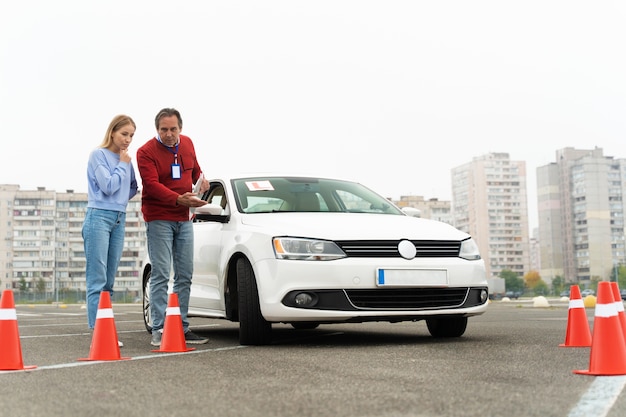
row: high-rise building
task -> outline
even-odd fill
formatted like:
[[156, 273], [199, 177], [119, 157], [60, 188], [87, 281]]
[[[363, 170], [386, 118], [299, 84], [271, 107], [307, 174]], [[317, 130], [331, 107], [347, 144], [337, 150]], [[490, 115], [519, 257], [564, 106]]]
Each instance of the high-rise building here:
[[[65, 294], [76, 294], [75, 299], [84, 298], [85, 284], [85, 258], [82, 234], [82, 227], [87, 207], [87, 193], [74, 193], [71, 189], [62, 194], [41, 187], [36, 190], [20, 190], [18, 185], [0, 185], [0, 232], [4, 237], [5, 245], [0, 258], [0, 288], [16, 290], [36, 294], [46, 299]], [[129, 203], [127, 209], [124, 249], [117, 273], [115, 290], [126, 295], [139, 295], [141, 288], [140, 273], [145, 253], [146, 243], [145, 228], [141, 217], [140, 196], [136, 195]]]
[[537, 168], [537, 188], [541, 262], [541, 275], [550, 279], [560, 275], [568, 283], [574, 283], [586, 286], [593, 280], [608, 280], [617, 265], [625, 265], [624, 202], [622, 198], [626, 191], [626, 160], [605, 156], [601, 148], [587, 150], [564, 148], [556, 151], [556, 162]]
[[486, 266], [488, 278], [498, 277], [503, 270], [513, 271], [521, 278], [530, 268], [528, 211], [525, 161], [511, 161], [508, 153], [491, 153], [475, 158], [470, 162], [452, 169], [451, 173], [452, 187], [452, 213], [455, 227], [467, 232], [476, 240]]

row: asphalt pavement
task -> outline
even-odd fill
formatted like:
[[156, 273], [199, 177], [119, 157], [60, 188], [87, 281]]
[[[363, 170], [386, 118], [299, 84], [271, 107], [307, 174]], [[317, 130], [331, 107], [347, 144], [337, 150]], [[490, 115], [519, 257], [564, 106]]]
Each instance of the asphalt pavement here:
[[[492, 301], [486, 314], [470, 318], [465, 336], [455, 339], [435, 339], [430, 336], [424, 322], [323, 325], [314, 330], [296, 330], [287, 325], [274, 325], [274, 341], [270, 346], [239, 346], [237, 324], [219, 320], [191, 318], [192, 330], [211, 339], [209, 344], [193, 346], [194, 351], [164, 354], [150, 345], [150, 336], [144, 328], [140, 304], [113, 304], [116, 330], [124, 346], [120, 351], [121, 360], [103, 361], [78, 360], [90, 356], [92, 335], [87, 329], [84, 305], [20, 305], [16, 307], [23, 364], [37, 367], [32, 370], [0, 372], [0, 411], [3, 416], [183, 416], [198, 415], [228, 417], [232, 416], [521, 416], [616, 417], [626, 415], [625, 376], [601, 377], [576, 374], [572, 371], [589, 369], [591, 348], [561, 348], [568, 323], [568, 303], [560, 300], [548, 300], [548, 306], [534, 307], [532, 300]], [[593, 327], [594, 308], [586, 308], [589, 322]], [[0, 348], [5, 349], [6, 340], [0, 338]]]

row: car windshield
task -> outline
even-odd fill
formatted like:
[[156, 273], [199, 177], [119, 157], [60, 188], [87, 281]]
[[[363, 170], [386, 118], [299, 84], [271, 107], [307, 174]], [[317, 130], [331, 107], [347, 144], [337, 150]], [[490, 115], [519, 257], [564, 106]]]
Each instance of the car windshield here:
[[255, 177], [251, 178], [234, 179], [232, 183], [238, 210], [245, 213], [292, 212], [339, 212], [362, 213], [375, 213], [403, 215], [401, 211], [389, 201], [359, 183], [329, 179], [292, 177]]

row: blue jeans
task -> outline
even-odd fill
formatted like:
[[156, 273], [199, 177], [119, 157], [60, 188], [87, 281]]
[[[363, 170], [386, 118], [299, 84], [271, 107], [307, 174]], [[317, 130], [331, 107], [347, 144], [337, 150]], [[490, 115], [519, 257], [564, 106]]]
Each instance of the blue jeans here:
[[90, 329], [94, 329], [101, 291], [107, 291], [112, 295], [115, 278], [124, 246], [126, 212], [88, 208], [82, 228], [86, 261], [86, 271], [87, 307], [88, 325]]
[[184, 333], [188, 331], [189, 323], [187, 317], [193, 269], [193, 234], [192, 221], [171, 221], [155, 220], [146, 223], [148, 252], [152, 267], [150, 281], [151, 317], [153, 332], [160, 330], [164, 327], [165, 314], [168, 302], [168, 284], [172, 266], [174, 271], [173, 292], [177, 294]]

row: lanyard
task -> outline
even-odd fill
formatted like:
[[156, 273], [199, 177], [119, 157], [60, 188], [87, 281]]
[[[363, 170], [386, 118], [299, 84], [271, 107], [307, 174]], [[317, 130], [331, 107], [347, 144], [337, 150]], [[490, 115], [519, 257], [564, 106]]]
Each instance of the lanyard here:
[[[174, 164], [178, 164], [177, 158], [178, 154], [178, 150], [179, 144], [180, 142], [175, 145], [175, 147], [170, 147], [164, 144], [161, 139], [159, 134], [158, 136], [157, 134], [157, 139], [167, 150], [173, 154], [174, 154]], [[174, 149], [171, 148], [176, 148]]]

